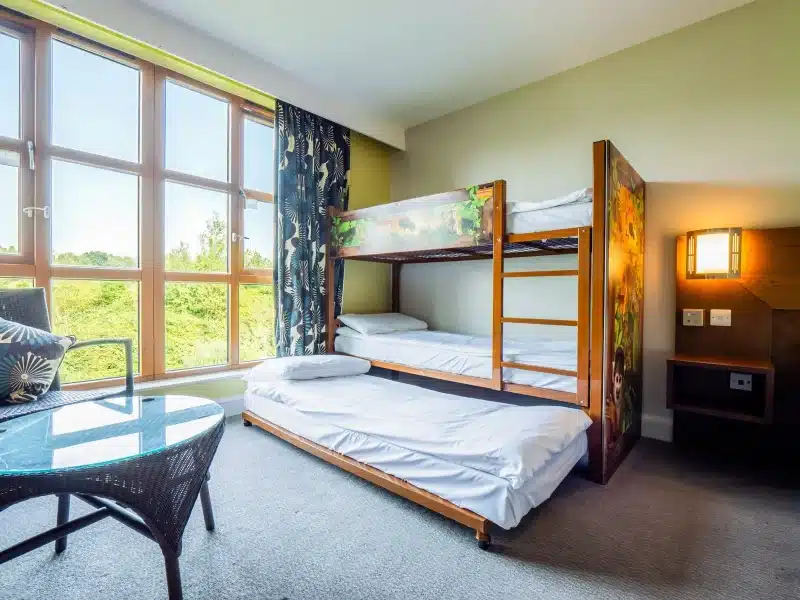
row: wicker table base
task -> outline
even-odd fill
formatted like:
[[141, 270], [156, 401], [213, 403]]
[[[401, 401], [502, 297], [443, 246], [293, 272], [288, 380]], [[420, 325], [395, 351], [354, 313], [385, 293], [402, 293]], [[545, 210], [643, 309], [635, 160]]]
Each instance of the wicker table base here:
[[[201, 501], [207, 530], [214, 530], [214, 521], [208, 487], [208, 472], [224, 431], [224, 419], [220, 418], [211, 426], [183, 442], [121, 461], [72, 469], [56, 469], [46, 472], [18, 474], [0, 474], [0, 510], [23, 500], [46, 495], [57, 495], [59, 499], [56, 527], [0, 552], [0, 564], [52, 542], [56, 542], [56, 553], [66, 550], [67, 535], [105, 518], [112, 517], [158, 543], [164, 556], [170, 600], [180, 600], [182, 596], [179, 562], [183, 532], [199, 495]], [[69, 521], [70, 497], [78, 497], [98, 510], [84, 516]], [[0, 428], [9, 426], [13, 420], [0, 424]]]

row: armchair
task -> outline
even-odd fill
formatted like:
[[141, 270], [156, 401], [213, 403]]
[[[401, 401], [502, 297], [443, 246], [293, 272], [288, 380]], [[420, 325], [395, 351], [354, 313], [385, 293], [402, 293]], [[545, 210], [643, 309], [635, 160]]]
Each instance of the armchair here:
[[[0, 422], [29, 413], [53, 408], [80, 401], [100, 399], [122, 395], [132, 395], [134, 391], [133, 372], [132, 343], [130, 339], [109, 338], [97, 340], [81, 341], [73, 345], [70, 350], [108, 344], [118, 344], [124, 347], [126, 358], [125, 389], [82, 391], [65, 391], [61, 389], [60, 381], [57, 375], [47, 393], [33, 402], [20, 404], [0, 406]], [[43, 288], [0, 290], [0, 318], [12, 321], [49, 332], [51, 331], [46, 299]]]

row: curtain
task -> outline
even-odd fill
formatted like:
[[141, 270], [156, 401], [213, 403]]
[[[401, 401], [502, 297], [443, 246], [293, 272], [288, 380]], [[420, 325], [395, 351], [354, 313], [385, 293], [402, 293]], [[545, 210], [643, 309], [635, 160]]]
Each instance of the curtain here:
[[[326, 270], [329, 233], [327, 209], [331, 206], [346, 210], [348, 205], [350, 156], [350, 130], [291, 105], [278, 101], [276, 108], [277, 130], [277, 176], [275, 200], [276, 220], [274, 279], [276, 346], [278, 356], [286, 356], [324, 353], [326, 341]], [[340, 314], [344, 268], [341, 260], [337, 261], [334, 277], [336, 315]]]

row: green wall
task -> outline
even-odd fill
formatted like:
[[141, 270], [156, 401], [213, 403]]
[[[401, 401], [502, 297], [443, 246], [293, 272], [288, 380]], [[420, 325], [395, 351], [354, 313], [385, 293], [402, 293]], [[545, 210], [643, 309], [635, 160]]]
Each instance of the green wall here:
[[[351, 138], [351, 156], [349, 209], [355, 209], [368, 207], [389, 202], [390, 194], [391, 157], [394, 151], [381, 143], [353, 131]], [[347, 260], [345, 270], [343, 312], [362, 313], [386, 312], [391, 309], [391, 287], [389, 266], [382, 264]]]

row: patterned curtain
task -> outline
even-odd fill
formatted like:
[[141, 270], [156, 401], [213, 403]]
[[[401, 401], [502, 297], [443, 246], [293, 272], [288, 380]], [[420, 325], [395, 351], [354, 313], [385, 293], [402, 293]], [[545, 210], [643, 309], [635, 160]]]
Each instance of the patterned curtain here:
[[[326, 340], [326, 264], [329, 234], [327, 216], [327, 206], [347, 209], [349, 189], [350, 147], [350, 130], [293, 106], [279, 101], [277, 105], [277, 142], [276, 225], [274, 274], [276, 313], [276, 343], [278, 356], [284, 356], [325, 353]], [[342, 261], [337, 261], [335, 271], [336, 315], [341, 311], [343, 268]]]

